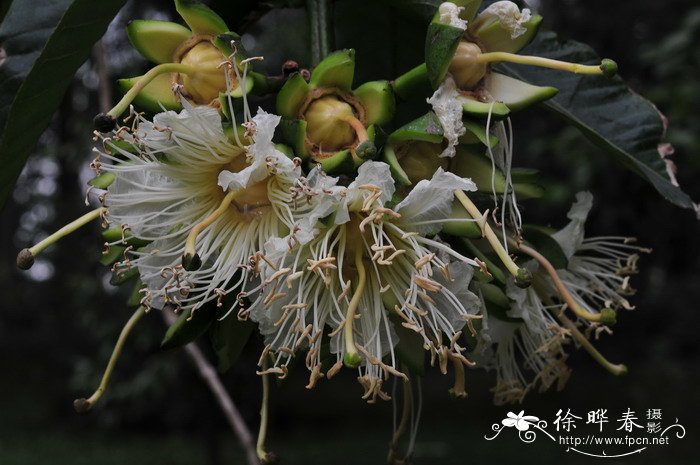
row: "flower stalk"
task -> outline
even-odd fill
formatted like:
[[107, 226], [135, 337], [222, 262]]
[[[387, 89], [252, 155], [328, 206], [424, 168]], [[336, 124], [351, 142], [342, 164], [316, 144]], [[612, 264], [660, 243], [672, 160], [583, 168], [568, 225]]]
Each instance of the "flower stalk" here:
[[476, 55], [474, 58], [477, 62], [487, 64], [485, 63], [507, 62], [542, 67], [569, 72], [576, 74], [597, 75], [602, 75], [608, 77], [612, 77], [617, 73], [618, 67], [616, 63], [610, 59], [603, 59], [600, 65], [585, 65], [535, 56], [520, 55], [506, 52], [488, 52]]
[[35, 257], [46, 248], [64, 237], [74, 232], [90, 222], [100, 217], [106, 212], [106, 208], [101, 207], [89, 212], [68, 224], [58, 230], [32, 247], [23, 249], [17, 256], [17, 266], [21, 269], [29, 269], [33, 265]]
[[74, 408], [79, 414], [87, 414], [99, 400], [105, 392], [111, 378], [116, 363], [120, 356], [127, 339], [133, 329], [146, 312], [146, 307], [140, 305], [124, 326], [115, 345], [100, 383], [95, 392], [88, 399], [82, 398], [74, 400]]

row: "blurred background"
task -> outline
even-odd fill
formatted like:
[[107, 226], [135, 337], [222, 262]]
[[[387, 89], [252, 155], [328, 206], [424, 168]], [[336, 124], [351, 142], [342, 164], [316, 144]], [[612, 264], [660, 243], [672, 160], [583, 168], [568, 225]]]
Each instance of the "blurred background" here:
[[[0, 465], [47, 463], [60, 464], [224, 464], [243, 463], [242, 453], [215, 402], [183, 351], [163, 352], [158, 348], [165, 328], [158, 314], [146, 317], [130, 338], [106, 395], [91, 415], [77, 416], [71, 402], [94, 391], [119, 332], [131, 311], [125, 307], [128, 290], [109, 285], [109, 270], [97, 264], [102, 249], [97, 227], [83, 229], [45, 252], [29, 272], [15, 268], [15, 253], [76, 217], [81, 212], [86, 183], [90, 176], [92, 116], [118, 92], [111, 87], [117, 78], [141, 74], [148, 64], [128, 44], [123, 26], [132, 18], [175, 19], [175, 10], [169, 0], [131, 1], [110, 27], [94, 57], [80, 69], [49, 129], [43, 134], [0, 218]], [[414, 458], [416, 464], [504, 463], [589, 463], [593, 460], [540, 440], [528, 446], [507, 433], [493, 443], [482, 439], [509, 410], [521, 410], [551, 421], [559, 408], [583, 415], [589, 410], [607, 408], [612, 420], [629, 407], [641, 417], [647, 409], [662, 409], [666, 425], [676, 419], [687, 428], [687, 437], [615, 463], [697, 463], [700, 387], [700, 244], [695, 214], [669, 205], [643, 180], [628, 172], [544, 109], [534, 108], [514, 115], [516, 165], [540, 168], [548, 196], [522, 205], [527, 221], [562, 226], [576, 191], [590, 189], [597, 201], [586, 230], [592, 235], [634, 235], [655, 253], [641, 258], [641, 273], [635, 277], [637, 310], [621, 315], [613, 337], [604, 337], [597, 347], [614, 362], [626, 362], [631, 371], [625, 378], [612, 378], [583, 352], [571, 353], [572, 376], [565, 391], [530, 395], [521, 406], [494, 406], [491, 399], [492, 373], [468, 372], [469, 398], [455, 402], [446, 394], [452, 379], [431, 371], [423, 380], [424, 410]], [[583, 0], [543, 0], [529, 3], [544, 16], [544, 28], [588, 44], [619, 63], [622, 76], [635, 91], [651, 99], [669, 119], [668, 141], [675, 145], [679, 182], [694, 199], [700, 199], [700, 55], [700, 6], [696, 0], [669, 0], [662, 2]], [[392, 432], [391, 401], [369, 406], [360, 399], [361, 389], [348, 372], [307, 392], [305, 370], [296, 370], [284, 384], [273, 386], [268, 444], [288, 464], [383, 463]], [[426, 22], [404, 13], [400, 0], [391, 7], [368, 0], [338, 0], [335, 5], [336, 46], [357, 48], [357, 81], [392, 78], [421, 62]], [[251, 10], [252, 1], [216, 1], [210, 2], [254, 53], [265, 54], [265, 70], [276, 75], [287, 58], [308, 66], [306, 15], [302, 9]], [[250, 428], [257, 431], [261, 381], [254, 373], [262, 342], [253, 337], [236, 366], [222, 377]]]

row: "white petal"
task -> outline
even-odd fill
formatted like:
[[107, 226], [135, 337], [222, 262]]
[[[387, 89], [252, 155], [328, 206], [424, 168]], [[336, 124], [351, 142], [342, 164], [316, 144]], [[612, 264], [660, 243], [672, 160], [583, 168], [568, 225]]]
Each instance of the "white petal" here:
[[531, 14], [530, 10], [526, 8], [521, 11], [517, 5], [510, 1], [497, 1], [486, 8], [478, 17], [479, 22], [493, 18], [498, 20], [505, 29], [509, 31], [512, 40], [526, 33], [527, 29], [522, 24], [526, 22], [531, 18]]
[[436, 234], [441, 229], [442, 223], [436, 223], [413, 226], [413, 223], [426, 221], [443, 220], [449, 217], [451, 213], [455, 190], [468, 191], [475, 191], [478, 187], [468, 178], [462, 178], [438, 168], [431, 180], [421, 180], [403, 200], [395, 207], [395, 211], [401, 215], [401, 223], [422, 234], [431, 235]]
[[455, 147], [458, 143], [459, 137], [465, 134], [466, 130], [462, 121], [462, 114], [463, 110], [456, 85], [451, 77], [447, 76], [441, 85], [427, 101], [431, 105], [443, 128], [444, 134], [444, 138], [448, 140], [448, 145], [440, 155], [440, 157], [453, 157], [456, 152]]
[[446, 24], [463, 30], [467, 30], [467, 20], [462, 20], [459, 16], [460, 12], [464, 10], [464, 7], [459, 7], [455, 4], [451, 2], [444, 2], [439, 6], [439, 10], [440, 17], [439, 19], [440, 23]]
[[389, 166], [385, 162], [368, 161], [360, 166], [355, 180], [348, 186], [346, 194], [336, 213], [335, 224], [342, 224], [349, 221], [348, 211], [360, 211], [366, 198], [373, 193], [362, 186], [374, 186], [382, 192], [378, 199], [379, 204], [384, 205], [392, 198], [395, 191], [394, 181], [391, 175]]
[[577, 193], [576, 200], [567, 215], [571, 221], [563, 229], [551, 235], [560, 245], [567, 258], [571, 258], [582, 243], [584, 238], [584, 226], [588, 215], [592, 207], [593, 197], [591, 193], [586, 191]]

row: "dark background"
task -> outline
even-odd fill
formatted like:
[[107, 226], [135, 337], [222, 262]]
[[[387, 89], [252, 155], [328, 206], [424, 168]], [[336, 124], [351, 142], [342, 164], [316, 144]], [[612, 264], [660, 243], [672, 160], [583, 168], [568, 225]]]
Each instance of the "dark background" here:
[[[94, 59], [82, 67], [52, 124], [40, 140], [0, 220], [0, 464], [207, 464], [242, 463], [240, 449], [211, 396], [182, 352], [163, 353], [157, 348], [165, 328], [158, 315], [146, 317], [128, 342], [106, 396], [91, 415], [82, 417], [72, 412], [72, 399], [92, 393], [128, 312], [124, 304], [128, 292], [108, 285], [108, 270], [96, 263], [102, 249], [96, 227], [83, 229], [47, 251], [30, 272], [19, 272], [14, 265], [15, 253], [81, 213], [86, 180], [90, 178], [91, 118], [98, 110], [99, 69]], [[606, 459], [615, 463], [696, 463], [700, 408], [698, 332], [700, 325], [700, 268], [697, 221], [693, 213], [666, 204], [646, 182], [628, 172], [542, 109], [531, 109], [513, 116], [516, 139], [516, 165], [540, 168], [549, 193], [545, 199], [523, 203], [527, 221], [562, 226], [566, 221], [565, 214], [577, 190], [590, 189], [597, 201], [588, 226], [589, 234], [635, 235], [655, 252], [641, 260], [641, 273], [635, 277], [637, 310], [622, 315], [614, 333], [597, 344], [612, 361], [627, 363], [631, 373], [619, 379], [607, 374], [583, 352], [573, 352], [569, 360], [574, 372], [565, 391], [531, 394], [521, 406], [494, 407], [489, 391], [494, 381], [489, 372], [468, 372], [469, 399], [453, 402], [446, 393], [452, 380], [431, 371], [423, 381], [425, 407], [414, 458], [416, 464], [516, 463], [589, 463], [595, 460], [572, 454], [540, 437], [533, 445], [522, 444], [510, 430], [491, 443], [482, 438], [509, 410], [522, 410], [550, 421], [561, 407], [584, 417], [586, 411], [607, 407], [612, 422], [629, 407], [642, 417], [648, 408], [661, 408], [665, 425], [677, 420], [687, 428], [687, 437], [624, 459]], [[545, 19], [544, 27], [591, 45], [601, 54], [619, 62], [622, 75], [634, 90], [652, 99], [670, 120], [669, 139], [675, 146], [680, 182], [694, 199], [700, 199], [700, 111], [700, 8], [694, 0], [657, 2], [584, 0], [544, 0], [537, 7]], [[290, 464], [383, 463], [391, 431], [391, 402], [367, 406], [360, 398], [361, 389], [349, 373], [305, 391], [306, 374], [300, 369], [284, 384], [273, 388], [268, 446]], [[426, 22], [412, 20], [399, 1], [391, 8], [364, 1], [339, 0], [336, 5], [336, 46], [357, 48], [357, 81], [395, 76], [420, 62]], [[256, 23], [236, 14], [249, 3], [220, 1], [211, 3], [227, 17], [232, 28], [262, 39], [246, 44], [266, 56], [266, 70], [275, 74], [287, 58], [308, 64], [306, 17], [302, 10], [275, 11]], [[139, 73], [146, 67], [127, 43], [122, 28], [130, 18], [174, 18], [174, 9], [169, 1], [130, 2], [103, 40], [110, 81]], [[223, 377], [252, 430], [256, 431], [260, 397], [259, 378], [253, 374], [261, 345], [257, 338], [248, 345], [239, 363]]]

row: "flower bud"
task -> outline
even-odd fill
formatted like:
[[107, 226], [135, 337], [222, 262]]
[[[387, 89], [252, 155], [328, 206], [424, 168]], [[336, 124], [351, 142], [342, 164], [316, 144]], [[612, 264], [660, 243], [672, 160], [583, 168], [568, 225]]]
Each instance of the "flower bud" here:
[[352, 107], [347, 103], [342, 101], [334, 96], [330, 95], [317, 99], [311, 103], [303, 116], [307, 122], [307, 137], [313, 144], [318, 145], [323, 151], [333, 151], [341, 149], [351, 145], [355, 139], [355, 132], [347, 120], [355, 117]]
[[[209, 41], [200, 41], [182, 54], [179, 63], [192, 67], [194, 71], [190, 73], [177, 75], [177, 82], [183, 85], [185, 93], [191, 97], [197, 104], [208, 104], [219, 97], [219, 93], [226, 90], [226, 84], [225, 67], [219, 66], [227, 59], [221, 51]], [[230, 81], [235, 82], [235, 74]]]
[[458, 87], [463, 90], [470, 90], [476, 87], [486, 74], [488, 65], [476, 59], [482, 52], [481, 48], [475, 43], [461, 40], [449, 66], [449, 71]]
[[401, 145], [395, 149], [398, 162], [412, 184], [415, 184], [421, 180], [426, 179], [430, 179], [439, 167], [446, 169], [449, 163], [449, 158], [440, 158], [439, 156], [442, 151], [442, 145], [434, 143], [414, 140]]

